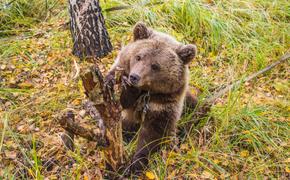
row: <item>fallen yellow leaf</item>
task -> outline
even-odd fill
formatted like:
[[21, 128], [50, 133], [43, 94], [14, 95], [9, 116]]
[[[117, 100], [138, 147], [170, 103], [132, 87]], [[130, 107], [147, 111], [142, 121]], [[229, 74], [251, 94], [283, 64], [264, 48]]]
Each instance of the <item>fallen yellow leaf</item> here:
[[29, 89], [34, 87], [32, 83], [28, 82], [25, 82], [18, 84], [19, 88], [24, 89]]
[[216, 159], [215, 159], [212, 161], [216, 164], [220, 163], [220, 161]]
[[242, 150], [240, 153], [241, 158], [242, 157], [246, 157], [249, 156], [249, 151], [245, 150]]
[[290, 173], [290, 168], [287, 166], [285, 169], [286, 172], [289, 173]]
[[89, 180], [89, 177], [86, 175], [84, 175], [83, 180]]
[[80, 105], [81, 103], [81, 99], [76, 99], [74, 100], [73, 100], [72, 104], [76, 106]]
[[147, 178], [151, 180], [155, 179], [155, 176], [153, 172], [149, 171], [148, 170], [145, 174]]

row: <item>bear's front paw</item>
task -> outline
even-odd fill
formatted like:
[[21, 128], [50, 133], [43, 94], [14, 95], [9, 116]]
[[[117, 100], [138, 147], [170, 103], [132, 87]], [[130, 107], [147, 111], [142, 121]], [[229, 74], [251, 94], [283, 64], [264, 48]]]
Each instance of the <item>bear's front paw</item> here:
[[132, 85], [128, 79], [127, 76], [122, 76], [121, 81], [122, 86], [125, 90], [128, 86], [132, 86]]
[[146, 168], [147, 168], [148, 163], [148, 159], [146, 157], [142, 157], [138, 158], [136, 156], [132, 158], [134, 159], [133, 160], [132, 163], [130, 167], [130, 172], [133, 174], [137, 175], [141, 175]]
[[135, 175], [139, 175], [137, 176], [141, 175], [144, 170], [145, 169], [143, 164], [139, 161], [131, 165], [130, 169], [130, 173]]
[[104, 85], [110, 88], [110, 89], [114, 89], [113, 88], [116, 82], [115, 79], [114, 75], [110, 74], [109, 73], [106, 77], [105, 75]]

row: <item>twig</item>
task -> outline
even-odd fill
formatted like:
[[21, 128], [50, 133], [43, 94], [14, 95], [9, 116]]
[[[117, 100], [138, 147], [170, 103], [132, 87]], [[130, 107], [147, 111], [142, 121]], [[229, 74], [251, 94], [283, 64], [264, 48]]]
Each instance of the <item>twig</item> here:
[[73, 79], [75, 79], [79, 76], [80, 70], [80, 69], [76, 61], [77, 60], [72, 61], [74, 62], [74, 64], [76, 71], [75, 76], [74, 74]]

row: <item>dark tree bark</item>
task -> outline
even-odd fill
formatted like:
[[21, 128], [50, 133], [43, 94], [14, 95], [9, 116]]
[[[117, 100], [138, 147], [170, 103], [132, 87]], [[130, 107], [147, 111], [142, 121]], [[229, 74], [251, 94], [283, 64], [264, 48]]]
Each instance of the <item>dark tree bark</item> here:
[[112, 50], [112, 46], [110, 42], [109, 36], [105, 26], [104, 18], [101, 12], [101, 8], [98, 0], [69, 0], [70, 23], [70, 27], [72, 35], [73, 41], [73, 54], [77, 56], [82, 59], [85, 58], [101, 58], [107, 55]]

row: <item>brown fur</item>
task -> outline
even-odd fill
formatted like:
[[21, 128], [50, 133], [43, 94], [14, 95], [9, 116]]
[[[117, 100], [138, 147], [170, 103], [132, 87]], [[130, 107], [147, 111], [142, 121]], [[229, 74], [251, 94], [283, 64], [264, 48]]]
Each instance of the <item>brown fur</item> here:
[[[188, 80], [189, 76], [188, 71], [188, 63], [193, 59], [196, 54], [196, 47], [193, 45], [184, 45], [178, 42], [170, 36], [153, 30], [148, 28], [142, 23], [138, 23], [135, 27], [133, 32], [134, 36], [134, 41], [122, 49], [118, 56], [116, 61], [107, 77], [107, 81], [110, 81], [116, 68], [123, 69], [125, 77], [137, 76], [139, 80], [133, 85], [124, 88], [121, 97], [121, 103], [124, 109], [122, 114], [125, 121], [122, 125], [128, 126], [135, 124], [141, 123], [141, 127], [138, 139], [137, 148], [132, 160], [131, 170], [134, 172], [142, 171], [147, 164], [149, 155], [159, 149], [162, 143], [172, 139], [175, 135], [176, 127], [176, 123], [180, 118], [182, 112], [185, 96], [191, 101], [191, 105], [195, 105], [195, 99], [187, 92]], [[144, 104], [140, 103], [139, 98], [149, 91], [150, 95], [150, 99], [148, 103], [149, 107], [143, 119], [141, 117]]]

